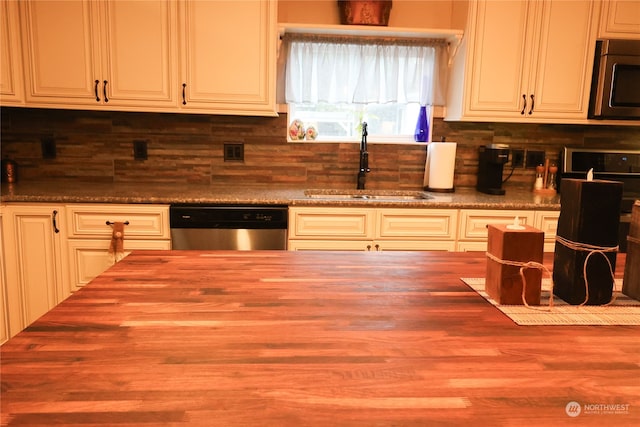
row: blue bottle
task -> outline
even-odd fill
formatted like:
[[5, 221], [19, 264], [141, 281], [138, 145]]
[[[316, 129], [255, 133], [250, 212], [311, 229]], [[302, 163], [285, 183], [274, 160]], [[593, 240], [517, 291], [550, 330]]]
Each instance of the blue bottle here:
[[428, 142], [429, 130], [429, 125], [427, 113], [427, 109], [426, 105], [420, 107], [418, 118], [415, 131], [414, 136], [416, 142]]

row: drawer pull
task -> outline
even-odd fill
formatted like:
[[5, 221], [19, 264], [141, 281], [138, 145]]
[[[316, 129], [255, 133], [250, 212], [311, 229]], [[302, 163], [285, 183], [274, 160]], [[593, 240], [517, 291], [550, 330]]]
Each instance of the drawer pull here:
[[59, 233], [60, 231], [57, 226], [57, 216], [58, 212], [57, 210], [53, 210], [52, 221], [53, 228], [55, 233]]
[[107, 96], [107, 86], [108, 82], [109, 81], [105, 80], [103, 82], [103, 91], [104, 101], [105, 103], [109, 102], [109, 100]]
[[[106, 225], [110, 225], [108, 226], [114, 225], [114, 222], [112, 222], [108, 220], [106, 221]], [[122, 224], [127, 225], [131, 224], [128, 222], [130, 221], [126, 221]]]

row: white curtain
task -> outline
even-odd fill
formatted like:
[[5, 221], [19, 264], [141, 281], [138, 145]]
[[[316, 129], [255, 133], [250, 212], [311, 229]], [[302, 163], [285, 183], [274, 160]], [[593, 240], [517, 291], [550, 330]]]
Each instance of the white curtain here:
[[363, 103], [418, 102], [422, 105], [443, 105], [446, 81], [446, 43], [435, 40], [413, 40], [361, 39], [293, 34], [285, 36], [283, 53], [287, 52], [285, 87], [285, 99], [287, 103]]

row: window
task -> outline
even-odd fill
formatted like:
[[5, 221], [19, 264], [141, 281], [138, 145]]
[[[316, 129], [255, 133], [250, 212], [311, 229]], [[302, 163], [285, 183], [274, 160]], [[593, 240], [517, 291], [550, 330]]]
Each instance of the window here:
[[[428, 40], [372, 38], [294, 34], [286, 34], [283, 43], [283, 53], [286, 57], [285, 98], [289, 108], [290, 131], [289, 140], [326, 142], [337, 141], [360, 141], [361, 122], [368, 122], [369, 141], [396, 142], [413, 142], [420, 108], [424, 105], [429, 112], [432, 105], [442, 105], [443, 93], [442, 64], [446, 69], [446, 58], [443, 62], [440, 58], [446, 51], [446, 41]], [[311, 127], [316, 132], [300, 132]]]

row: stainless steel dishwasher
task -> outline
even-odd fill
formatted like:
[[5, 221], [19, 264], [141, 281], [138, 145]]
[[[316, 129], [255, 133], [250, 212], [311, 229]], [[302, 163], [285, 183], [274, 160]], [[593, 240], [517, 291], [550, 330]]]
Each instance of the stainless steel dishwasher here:
[[172, 249], [215, 250], [287, 250], [287, 234], [288, 210], [286, 206], [216, 205], [171, 205], [170, 210], [170, 222], [172, 245]]

